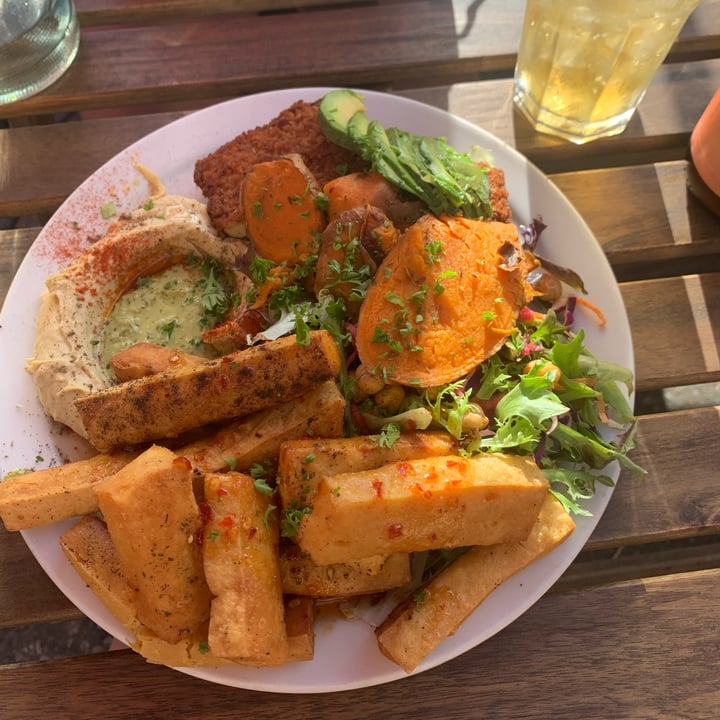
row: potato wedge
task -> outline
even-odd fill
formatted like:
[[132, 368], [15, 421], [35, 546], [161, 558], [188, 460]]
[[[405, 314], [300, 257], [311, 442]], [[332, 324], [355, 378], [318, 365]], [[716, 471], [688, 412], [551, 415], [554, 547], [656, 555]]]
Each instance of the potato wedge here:
[[382, 653], [409, 673], [434, 649], [446, 638], [456, 632], [460, 625], [500, 583], [541, 557], [562, 543], [574, 531], [575, 523], [562, 506], [551, 494], [547, 493], [538, 517], [527, 540], [482, 547], [473, 547], [428, 584], [422, 591], [398, 606], [376, 630], [378, 645]]
[[293, 543], [286, 543], [281, 546], [280, 559], [280, 571], [284, 593], [321, 598], [336, 597], [347, 597], [381, 592], [407, 584], [411, 579], [411, 571], [410, 556], [405, 553], [397, 553], [384, 558], [379, 568], [373, 568], [368, 572], [348, 564], [317, 565], [310, 556]]
[[216, 656], [238, 659], [259, 666], [283, 664], [289, 655], [278, 555], [279, 533], [276, 514], [269, 511], [270, 498], [256, 490], [253, 477], [236, 472], [223, 473], [208, 473], [205, 477], [205, 500], [208, 515], [202, 544], [205, 575], [213, 595], [208, 632], [208, 644]]
[[307, 344], [300, 345], [295, 336], [288, 336], [191, 367], [185, 366], [110, 387], [78, 400], [76, 405], [91, 444], [99, 450], [178, 436], [184, 432], [207, 424], [244, 416], [299, 396], [318, 383], [334, 377], [339, 371], [341, 362], [338, 349], [327, 331], [313, 331]]
[[117, 353], [111, 357], [109, 363], [118, 382], [123, 382], [163, 372], [169, 369], [181, 366], [195, 366], [205, 362], [206, 358], [147, 342], [139, 342]]
[[282, 442], [290, 439], [309, 436], [330, 438], [342, 435], [345, 407], [346, 403], [335, 382], [329, 380], [313, 387], [298, 397], [283, 404], [259, 412], [230, 424], [211, 436], [184, 446], [176, 452], [186, 457], [197, 467], [205, 472], [215, 472], [229, 468], [231, 463], [234, 470], [247, 471], [252, 464], [276, 457]]
[[296, 541], [320, 565], [340, 563], [370, 555], [518, 541], [525, 539], [533, 526], [548, 489], [548, 481], [530, 458], [493, 453], [467, 458], [452, 455], [390, 463], [377, 469], [325, 476], [320, 481], [311, 512], [303, 517]]
[[449, 454], [455, 451], [457, 443], [449, 434], [441, 432], [402, 433], [391, 446], [381, 445], [379, 435], [374, 435], [329, 439], [305, 438], [284, 442], [280, 448], [278, 463], [278, 485], [283, 507], [289, 507], [294, 504], [301, 506], [311, 506], [319, 483], [323, 476], [341, 473], [365, 471], [377, 468], [389, 462]]
[[70, 527], [60, 538], [60, 545], [65, 555], [83, 580], [113, 616], [131, 633], [135, 633], [139, 627], [135, 612], [135, 594], [121, 570], [118, 555], [105, 523], [95, 515], [87, 515]]
[[203, 574], [202, 555], [196, 536], [201, 528], [200, 512], [193, 491], [193, 470], [189, 461], [160, 446], [153, 446], [96, 488], [98, 502], [117, 553], [122, 571], [135, 592], [136, 614], [141, 623], [166, 642], [174, 643], [191, 636], [208, 619], [210, 607], [210, 593]]
[[102, 454], [86, 459], [24, 474], [7, 477], [0, 483], [0, 515], [8, 531], [15, 531], [49, 524], [80, 515], [97, 512], [98, 506], [95, 490], [97, 484], [109, 477], [133, 460], [137, 454], [129, 452], [117, 452], [110, 454]]

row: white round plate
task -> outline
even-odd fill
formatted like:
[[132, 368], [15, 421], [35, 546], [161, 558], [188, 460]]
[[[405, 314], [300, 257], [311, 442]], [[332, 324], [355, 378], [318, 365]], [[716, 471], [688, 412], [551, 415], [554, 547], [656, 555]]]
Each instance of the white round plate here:
[[[162, 179], [168, 192], [202, 199], [193, 181], [194, 163], [240, 133], [265, 123], [298, 99], [316, 100], [329, 88], [307, 88], [270, 92], [229, 101], [189, 115], [144, 137], [108, 162], [79, 187], [52, 217], [31, 247], [12, 284], [0, 318], [0, 379], [4, 409], [0, 421], [0, 469], [3, 475], [16, 468], [41, 468], [86, 455], [89, 449], [75, 435], [50, 423], [42, 412], [24, 362], [32, 353], [38, 300], [48, 275], [64, 266], [107, 227], [99, 208], [111, 199], [119, 212], [133, 209], [146, 202], [148, 186], [135, 163], [151, 169]], [[600, 357], [633, 369], [631, 334], [620, 292], [604, 254], [584, 221], [557, 188], [520, 154], [485, 131], [442, 110], [393, 95], [362, 90], [369, 117], [418, 133], [446, 137], [450, 144], [463, 151], [477, 145], [489, 150], [495, 164], [505, 171], [515, 223], [526, 224], [539, 214], [547, 225], [538, 248], [539, 254], [579, 272], [588, 290], [588, 298], [601, 306], [607, 318], [607, 326], [599, 328], [594, 317], [578, 308], [575, 324], [585, 326], [588, 346]], [[208, 681], [255, 690], [295, 693], [330, 692], [374, 685], [403, 678], [406, 673], [379, 653], [372, 629], [360, 621], [318, 620], [314, 661], [273, 668], [192, 669], [183, 671]], [[485, 641], [521, 615], [551, 587], [580, 551], [602, 515], [613, 490], [599, 484], [597, 494], [587, 505], [593, 517], [578, 517], [576, 530], [562, 546], [505, 582], [467, 619], [458, 632], [440, 645], [414, 672], [421, 672], [449, 660]], [[126, 640], [127, 634], [83, 583], [60, 551], [58, 538], [72, 521], [22, 532], [27, 545], [54, 583], [86, 615], [116, 638]]]

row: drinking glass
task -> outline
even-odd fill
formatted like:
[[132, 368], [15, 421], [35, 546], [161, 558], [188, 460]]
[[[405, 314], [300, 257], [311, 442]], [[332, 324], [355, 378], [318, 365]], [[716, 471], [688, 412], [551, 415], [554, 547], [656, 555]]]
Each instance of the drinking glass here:
[[78, 51], [80, 33], [77, 18], [72, 0], [0, 0], [0, 104], [8, 103], [23, 99], [44, 89], [58, 79], [72, 63]]
[[522, 36], [515, 71], [513, 100], [536, 130], [581, 143], [623, 132], [655, 73], [665, 58], [691, 12], [700, 4], [700, 0], [527, 0]]

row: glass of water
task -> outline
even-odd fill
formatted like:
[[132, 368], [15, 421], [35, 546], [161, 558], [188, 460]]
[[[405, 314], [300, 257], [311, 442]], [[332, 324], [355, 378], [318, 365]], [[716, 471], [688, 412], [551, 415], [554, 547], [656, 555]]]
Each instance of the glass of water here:
[[0, 0], [0, 105], [21, 100], [44, 89], [57, 80], [72, 63], [78, 51], [80, 32], [76, 14], [72, 0]]

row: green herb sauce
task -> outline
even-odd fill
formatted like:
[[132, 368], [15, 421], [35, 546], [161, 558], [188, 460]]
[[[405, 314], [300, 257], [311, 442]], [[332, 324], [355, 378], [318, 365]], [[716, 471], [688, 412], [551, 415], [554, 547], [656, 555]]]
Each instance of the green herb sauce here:
[[106, 365], [114, 354], [139, 342], [148, 342], [208, 357], [213, 355], [200, 339], [201, 332], [207, 328], [206, 313], [201, 302], [205, 283], [205, 274], [201, 267], [176, 264], [155, 275], [139, 279], [134, 288], [123, 295], [116, 304], [105, 326], [102, 341], [102, 360]]

